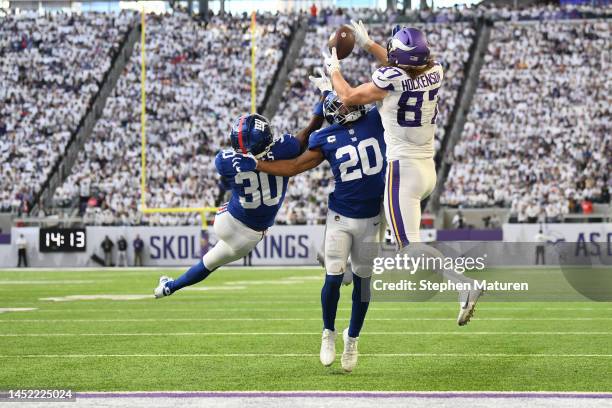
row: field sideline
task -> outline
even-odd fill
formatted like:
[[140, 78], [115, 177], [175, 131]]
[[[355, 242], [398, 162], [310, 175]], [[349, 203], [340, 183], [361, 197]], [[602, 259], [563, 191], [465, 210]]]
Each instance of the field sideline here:
[[[0, 389], [23, 388], [70, 388], [76, 391], [308, 391], [491, 391], [612, 392], [612, 306], [608, 303], [487, 303], [485, 297], [472, 322], [463, 329], [455, 325], [457, 303], [373, 303], [360, 340], [361, 359], [354, 373], [343, 374], [338, 361], [329, 369], [317, 362], [321, 326], [319, 300], [322, 272], [319, 268], [228, 268], [220, 270], [202, 284], [159, 301], [150, 296], [159, 274], [179, 275], [179, 269], [152, 269], [52, 270], [0, 271]], [[346, 327], [350, 311], [350, 288], [343, 288], [337, 328]], [[17, 308], [34, 310], [11, 311]]]

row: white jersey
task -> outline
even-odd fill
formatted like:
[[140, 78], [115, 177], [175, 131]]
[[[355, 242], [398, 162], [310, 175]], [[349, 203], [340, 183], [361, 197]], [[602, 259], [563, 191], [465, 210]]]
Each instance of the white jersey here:
[[378, 107], [384, 129], [384, 136], [387, 147], [386, 154], [388, 161], [410, 158], [433, 158], [435, 154], [434, 141], [434, 136], [436, 128], [436, 118], [438, 111], [438, 94], [443, 78], [443, 70], [440, 64], [436, 63], [433, 67], [414, 79], [401, 69], [393, 67], [382, 67], [376, 70], [372, 76], [373, 83], [378, 87], [388, 91], [388, 95], [379, 103]]

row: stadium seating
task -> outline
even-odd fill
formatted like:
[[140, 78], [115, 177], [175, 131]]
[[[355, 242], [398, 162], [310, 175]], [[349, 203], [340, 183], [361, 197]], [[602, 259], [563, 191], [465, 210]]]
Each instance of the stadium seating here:
[[[440, 146], [448, 119], [454, 105], [456, 96], [462, 82], [464, 65], [469, 57], [469, 49], [475, 33], [473, 26], [469, 23], [457, 23], [453, 24], [415, 24], [426, 32], [435, 58], [445, 66], [445, 84], [440, 93], [440, 97], [436, 149]], [[313, 106], [319, 98], [307, 77], [322, 66], [321, 48], [317, 46], [306, 46], [301, 48], [301, 53], [290, 75], [281, 103], [273, 120], [273, 125], [278, 135], [282, 132], [296, 132], [308, 123]], [[333, 188], [333, 179], [327, 166], [323, 165], [318, 169], [304, 173], [291, 179], [287, 194], [287, 202], [281, 209], [277, 221], [284, 223], [321, 223], [325, 220], [327, 195]], [[359, 49], [341, 63], [342, 71], [349, 82], [354, 85], [370, 81], [371, 75], [378, 66], [372, 56]], [[305, 44], [325, 44], [327, 39], [337, 26], [320, 26], [312, 29], [306, 34]], [[385, 44], [389, 34], [387, 25], [371, 25], [370, 36], [380, 44]]]
[[441, 200], [443, 205], [472, 207], [503, 206], [512, 208], [512, 214], [519, 221], [538, 218], [553, 221], [569, 211], [576, 211], [580, 202], [586, 200], [597, 202], [609, 201], [612, 148], [611, 119], [610, 115], [612, 74], [610, 59], [603, 54], [612, 47], [610, 21], [579, 20], [570, 22], [522, 23], [498, 23], [493, 29], [485, 62], [480, 74], [480, 81], [461, 140], [454, 148], [454, 159]]
[[[147, 16], [147, 66], [147, 207], [198, 207], [214, 205], [219, 194], [218, 179], [214, 166], [215, 153], [226, 144], [232, 120], [250, 110], [250, 19], [242, 17], [213, 18], [206, 28], [185, 13], [161, 16]], [[66, 204], [80, 197], [87, 222], [95, 224], [139, 224], [143, 221], [164, 225], [198, 223], [199, 214], [153, 215], [143, 220], [138, 209], [140, 196], [140, 50], [138, 46], [94, 130], [79, 157], [71, 175], [55, 194], [57, 204]], [[259, 90], [257, 103], [261, 103], [282, 56], [291, 32], [291, 18], [262, 16], [258, 20], [258, 45], [257, 74]]]
[[[435, 56], [445, 67], [444, 86], [441, 91], [436, 148], [441, 146], [456, 97], [464, 79], [464, 69], [475, 34], [476, 18], [498, 21], [492, 31], [486, 59], [464, 131], [453, 152], [443, 152], [454, 162], [441, 196], [441, 205], [471, 207], [509, 206], [518, 220], [543, 216], [552, 220], [567, 212], [579, 209], [581, 201], [609, 202], [611, 142], [610, 125], [610, 60], [600, 56], [610, 45], [610, 22], [574, 19], [610, 15], [610, 7], [574, 6], [538, 6], [519, 10], [480, 6], [408, 12], [405, 16], [369, 9], [322, 10], [317, 20], [298, 15], [258, 15], [258, 104], [261, 108], [285, 52], [297, 18], [309, 23], [306, 39], [288, 80], [272, 123], [276, 135], [297, 132], [304, 126], [318, 97], [307, 77], [322, 65], [321, 48], [338, 25], [351, 19], [368, 20], [372, 38], [384, 45], [393, 22], [400, 19], [425, 30]], [[218, 204], [225, 194], [213, 163], [216, 152], [227, 144], [227, 135], [232, 119], [250, 110], [250, 21], [246, 15], [215, 17], [203, 24], [180, 12], [147, 18], [147, 206], [152, 207], [198, 207]], [[134, 20], [133, 14], [55, 14], [42, 16], [25, 13], [7, 16], [0, 28], [0, 211], [26, 212], [88, 108], [119, 45]], [[80, 208], [87, 224], [161, 225], [198, 224], [199, 214], [141, 216], [140, 197], [140, 49], [138, 45], [68, 178], [54, 193], [55, 207]], [[276, 220], [282, 224], [321, 223], [325, 219], [327, 195], [334, 187], [328, 166], [323, 166], [291, 179], [286, 200]], [[377, 62], [359, 49], [341, 64], [345, 75], [352, 84], [369, 81]]]
[[132, 20], [131, 14], [120, 14], [94, 13], [82, 15], [22, 13], [17, 15], [9, 14], [3, 17], [0, 29], [0, 212], [29, 212], [32, 200], [41, 187], [88, 108]]

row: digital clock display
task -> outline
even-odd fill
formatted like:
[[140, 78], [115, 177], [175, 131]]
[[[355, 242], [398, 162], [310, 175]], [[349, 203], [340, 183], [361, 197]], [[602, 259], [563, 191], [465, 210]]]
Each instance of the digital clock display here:
[[40, 252], [82, 252], [86, 251], [86, 230], [83, 228], [41, 228], [39, 234], [39, 248]]

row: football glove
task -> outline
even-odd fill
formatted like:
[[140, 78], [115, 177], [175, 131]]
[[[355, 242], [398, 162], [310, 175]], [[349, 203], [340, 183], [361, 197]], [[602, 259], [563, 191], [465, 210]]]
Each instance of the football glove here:
[[367, 51], [370, 47], [373, 42], [370, 38], [368, 34], [367, 30], [365, 26], [360, 19], [358, 23], [353, 20], [350, 21], [352, 26], [348, 26], [353, 30], [357, 44], [363, 49]]
[[331, 51], [331, 55], [329, 55], [324, 52], [323, 54], [324, 58], [324, 64], [327, 72], [329, 76], [330, 76], [335, 72], [340, 70], [340, 64], [337, 56], [337, 52], [335, 46]]
[[313, 76], [309, 76], [309, 79], [313, 84], [316, 87], [323, 93], [332, 91], [332, 85], [330, 79], [326, 76], [324, 70], [318, 67], [317, 72], [319, 73], [320, 77]]
[[233, 165], [235, 169], [238, 173], [252, 171], [256, 170], [258, 160], [251, 154], [249, 153], [245, 155], [238, 153], [237, 152], [236, 156], [239, 160]]

